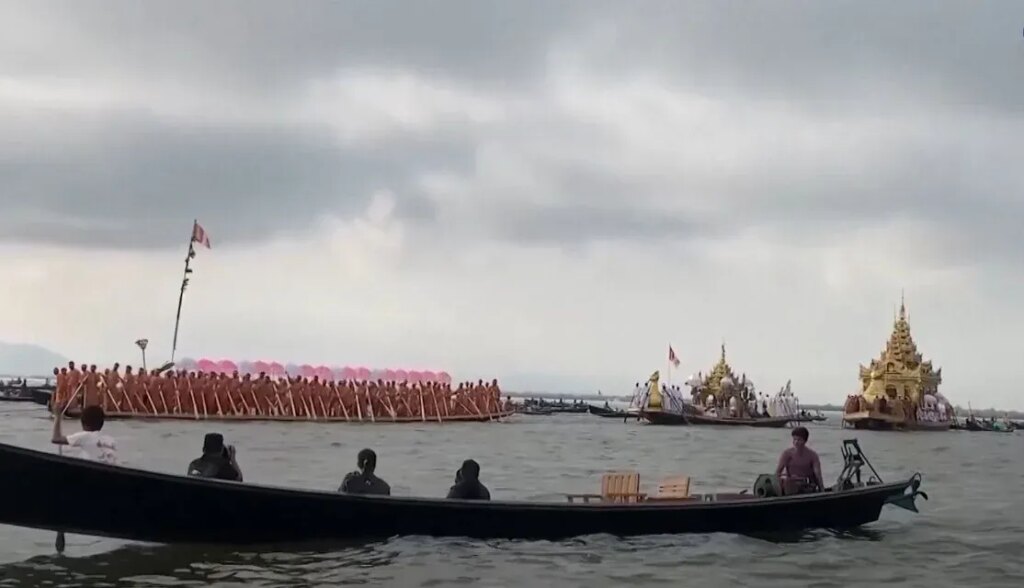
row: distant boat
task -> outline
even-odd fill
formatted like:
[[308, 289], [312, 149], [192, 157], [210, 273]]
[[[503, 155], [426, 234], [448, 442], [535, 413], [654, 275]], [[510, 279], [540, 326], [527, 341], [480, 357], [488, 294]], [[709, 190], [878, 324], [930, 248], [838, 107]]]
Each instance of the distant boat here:
[[958, 429], [976, 432], [1011, 433], [1015, 431], [1017, 427], [1015, 423], [1011, 421], [1006, 423], [1002, 423], [998, 421], [987, 422], [975, 419], [974, 417], [970, 417], [964, 420], [963, 425], [957, 425]]
[[42, 404], [46, 404], [55, 387], [47, 379], [42, 379], [40, 383], [29, 383], [28, 379], [16, 378], [0, 381], [0, 401], [15, 402], [39, 402], [36, 398], [43, 399]]
[[601, 407], [592, 405], [588, 405], [588, 412], [593, 415], [608, 418], [626, 418], [628, 413], [624, 410], [607, 407]]

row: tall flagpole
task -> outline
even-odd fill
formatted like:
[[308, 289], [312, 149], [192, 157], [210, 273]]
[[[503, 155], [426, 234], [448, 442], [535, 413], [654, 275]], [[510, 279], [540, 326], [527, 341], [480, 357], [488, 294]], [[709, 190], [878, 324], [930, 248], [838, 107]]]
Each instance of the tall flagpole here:
[[666, 382], [669, 387], [671, 386], [671, 371], [672, 365], [671, 350], [672, 352], [671, 344], [669, 344], [670, 357], [668, 359], [666, 374]]
[[189, 274], [193, 273], [190, 267], [190, 260], [195, 257], [194, 243], [195, 241], [195, 229], [197, 225], [197, 219], [194, 219], [194, 224], [192, 232], [189, 239], [187, 255], [185, 261], [183, 279], [181, 284], [177, 309], [172, 346], [172, 352], [170, 361], [173, 362], [175, 356], [180, 320], [182, 306], [184, 293], [189, 280]]

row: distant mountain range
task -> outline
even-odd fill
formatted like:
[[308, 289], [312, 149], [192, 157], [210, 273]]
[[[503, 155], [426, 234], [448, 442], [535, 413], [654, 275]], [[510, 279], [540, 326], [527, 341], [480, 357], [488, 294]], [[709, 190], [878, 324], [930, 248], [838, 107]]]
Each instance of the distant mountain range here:
[[51, 374], [54, 367], [66, 364], [68, 359], [55, 352], [40, 346], [30, 344], [8, 343], [0, 341], [0, 375], [27, 376], [46, 376]]

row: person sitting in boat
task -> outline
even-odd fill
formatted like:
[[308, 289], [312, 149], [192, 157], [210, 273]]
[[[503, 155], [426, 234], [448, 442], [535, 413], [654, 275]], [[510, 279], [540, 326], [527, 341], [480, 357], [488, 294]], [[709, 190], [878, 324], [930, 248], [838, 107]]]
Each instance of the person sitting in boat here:
[[815, 451], [806, 446], [809, 436], [807, 428], [801, 426], [793, 429], [792, 434], [792, 447], [787, 449], [781, 454], [776, 471], [776, 475], [781, 477], [784, 471], [789, 480], [794, 480], [789, 484], [783, 484], [787, 489], [787, 493], [794, 493], [819, 491], [824, 487], [819, 456]]
[[479, 476], [480, 468], [478, 463], [471, 459], [464, 461], [456, 476], [456, 484], [451, 487], [446, 498], [453, 499], [484, 500], [490, 500], [490, 495], [488, 490], [479, 480]]
[[340, 492], [351, 494], [365, 494], [390, 496], [390, 486], [383, 480], [375, 475], [375, 470], [377, 457], [374, 451], [368, 448], [360, 451], [357, 456], [357, 466], [359, 470], [346, 475], [339, 489]]
[[235, 457], [235, 448], [231, 446], [225, 446], [223, 436], [218, 433], [208, 433], [204, 439], [202, 456], [192, 461], [188, 467], [187, 474], [191, 476], [232, 481], [243, 482], [243, 477]]
[[116, 444], [113, 438], [101, 432], [104, 424], [105, 416], [103, 409], [96, 404], [83, 409], [80, 418], [82, 430], [64, 437], [61, 429], [62, 419], [62, 410], [57, 412], [55, 417], [52, 438], [52, 443], [77, 448], [79, 452], [79, 457], [92, 461], [97, 461], [110, 464], [117, 464]]

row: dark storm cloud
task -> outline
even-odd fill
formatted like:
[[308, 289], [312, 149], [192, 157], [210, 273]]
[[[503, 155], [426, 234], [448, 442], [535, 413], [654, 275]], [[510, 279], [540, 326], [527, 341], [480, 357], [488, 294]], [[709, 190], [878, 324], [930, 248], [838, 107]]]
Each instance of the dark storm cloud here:
[[[488, 215], [508, 240], [570, 243], [595, 239], [711, 234], [767, 225], [813, 241], [819, 233], [896, 218], [921, 219], [958, 238], [978, 258], [1005, 251], [1015, 231], [1001, 220], [1020, 211], [1020, 201], [1003, 196], [1020, 193], [1021, 173], [1004, 155], [1014, 152], [1024, 94], [1024, 43], [1018, 3], [908, 2], [638, 2], [466, 2], [323, 2], [25, 3], [0, 7], [0, 78], [125, 79], [138, 86], [171, 84], [186, 94], [246, 98], [269, 112], [285, 108], [311, 80], [322, 80], [348, 68], [386, 68], [455, 82], [470, 90], [527, 95], [543, 82], [551, 55], [576, 51], [592, 75], [614, 82], [645, 72], [713, 100], [782, 104], [820, 120], [836, 114], [898, 119], [902, 113], [916, 114], [924, 126], [975, 135], [974, 142], [890, 146], [884, 137], [861, 148], [883, 152], [887, 158], [865, 169], [759, 167], [743, 174], [698, 170], [681, 180], [640, 177], [595, 164], [540, 170], [558, 206], [527, 199]], [[390, 189], [397, 197], [398, 214], [429, 223], [433, 208], [412, 186], [421, 172], [465, 170], [490, 131], [471, 128], [427, 143], [419, 133], [346, 148], [316, 126], [191, 124], [142, 112], [45, 116], [43, 126], [56, 120], [80, 136], [74, 147], [5, 139], [11, 120], [0, 119], [0, 226], [7, 239], [141, 247], [178, 243], [182, 224], [198, 216], [218, 226], [221, 240], [259, 238], [271, 230], [301, 227], [323, 212], [345, 215], [361, 212], [373, 190]], [[697, 217], [670, 203], [689, 199], [722, 202], [725, 213]], [[963, 121], [981, 112], [993, 122], [980, 130]], [[533, 131], [573, 132], [573, 124], [554, 124]]]
[[13, 57], [32, 74], [41, 66], [61, 73], [76, 74], [76, 62], [85, 62], [94, 67], [114, 67], [142, 76], [169, 75], [179, 78], [255, 86], [266, 93], [347, 65], [399, 67], [499, 82], [538, 75], [551, 38], [577, 20], [586, 1], [545, 2], [537, 0], [510, 2], [498, 0], [424, 1], [362, 0], [286, 2], [250, 0], [212, 2], [137, 3], [120, 1], [83, 3], [43, 2], [38, 15], [55, 23], [54, 29], [64, 34], [53, 51], [70, 53], [76, 58], [60, 63], [47, 48]]
[[270, 128], [217, 128], [159, 124], [149, 119], [126, 119], [122, 117], [102, 122], [103, 132], [78, 149], [18, 150], [0, 143], [0, 226], [4, 240], [142, 248], [178, 244], [196, 216], [223, 242], [261, 240], [278, 231], [310, 224], [318, 214], [328, 213], [346, 216], [363, 212], [375, 190], [389, 189], [395, 192], [397, 215], [421, 219], [430, 217], [432, 208], [407, 186], [409, 176], [426, 167], [467, 165], [468, 158], [451, 145], [438, 142], [383, 143], [371, 149], [342, 149], [328, 133], [319, 134], [306, 129]]

